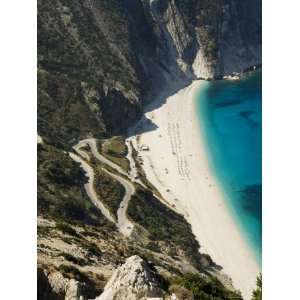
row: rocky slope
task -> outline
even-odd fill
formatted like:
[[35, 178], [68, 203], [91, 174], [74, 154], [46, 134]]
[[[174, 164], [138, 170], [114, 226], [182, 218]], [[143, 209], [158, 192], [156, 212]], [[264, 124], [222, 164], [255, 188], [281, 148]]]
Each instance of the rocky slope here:
[[[38, 0], [38, 132], [41, 141], [38, 145], [38, 289], [39, 299], [64, 299], [69, 293], [76, 294], [80, 290], [83, 296], [90, 298], [98, 296], [115, 268], [136, 253], [154, 264], [162, 276], [169, 278], [179, 274], [183, 276], [186, 272], [202, 273], [208, 268], [218, 270], [208, 257], [199, 254], [199, 246], [192, 233], [189, 224], [180, 216], [165, 206], [154, 197], [151, 190], [139, 190], [129, 208], [130, 217], [136, 224], [132, 239], [124, 239], [110, 222], [91, 203], [84, 190], [87, 179], [78, 165], [67, 154], [79, 140], [90, 137], [102, 139], [118, 135], [125, 135], [128, 127], [138, 119], [145, 105], [168, 85], [173, 84], [178, 89], [197, 77], [213, 78], [239, 71], [261, 63], [261, 0], [132, 0], [128, 1], [114, 0], [85, 0], [81, 1], [61, 0]], [[100, 193], [107, 195], [106, 203], [119, 203], [121, 193], [107, 193], [118, 187], [115, 181], [104, 173], [98, 165], [98, 176], [95, 180]]]
[[[168, 280], [176, 276], [181, 276], [187, 273], [204, 274], [208, 271], [220, 274], [219, 267], [214, 264], [208, 256], [199, 253], [199, 245], [192, 233], [191, 228], [184, 218], [160, 202], [149, 189], [140, 186], [130, 201], [127, 214], [130, 219], [134, 224], [133, 232], [127, 237], [120, 233], [113, 223], [109, 222], [91, 202], [84, 190], [84, 185], [87, 179], [82, 172], [80, 166], [73, 161], [67, 153], [43, 142], [38, 145], [38, 243], [37, 247], [38, 255], [38, 299], [65, 299], [69, 292], [75, 294], [79, 291], [84, 298], [91, 299], [101, 294], [106, 282], [111, 276], [116, 268], [132, 255], [139, 255], [156, 267], [158, 277]], [[111, 209], [110, 202], [115, 202], [118, 195], [107, 195], [106, 202]], [[95, 161], [93, 167], [98, 168]], [[213, 277], [207, 273], [207, 278]], [[168, 287], [164, 291], [169, 292]], [[113, 187], [113, 182], [109, 184]]]

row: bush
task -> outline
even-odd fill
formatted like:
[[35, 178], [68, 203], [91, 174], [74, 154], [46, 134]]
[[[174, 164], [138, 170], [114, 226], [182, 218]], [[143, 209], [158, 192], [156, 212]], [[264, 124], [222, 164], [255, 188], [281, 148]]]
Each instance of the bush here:
[[56, 227], [59, 230], [64, 233], [68, 234], [72, 236], [79, 237], [79, 234], [70, 226], [66, 223], [61, 222], [57, 222]]
[[252, 296], [252, 300], [262, 300], [262, 274], [260, 274], [257, 278], [257, 288], [253, 291]]
[[102, 253], [99, 248], [95, 243], [89, 242], [85, 242], [85, 247], [89, 252], [89, 254], [94, 256], [98, 257], [102, 255]]
[[78, 265], [83, 266], [85, 265], [85, 261], [83, 259], [75, 257], [72, 255], [68, 253], [62, 253], [61, 256], [62, 256], [68, 261]]
[[157, 244], [157, 243], [150, 241], [146, 246], [146, 248], [154, 252], [158, 252], [158, 253], [162, 252], [160, 250], [160, 248]]

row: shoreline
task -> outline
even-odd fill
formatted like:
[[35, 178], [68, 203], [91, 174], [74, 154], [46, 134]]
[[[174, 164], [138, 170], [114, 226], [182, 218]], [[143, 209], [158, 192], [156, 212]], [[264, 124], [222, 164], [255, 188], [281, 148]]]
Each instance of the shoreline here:
[[234, 72], [224, 75], [226, 74], [221, 75], [211, 78], [207, 78], [199, 77], [195, 79], [197, 80], [210, 81], [229, 80], [240, 80], [242, 76], [246, 75], [248, 74], [262, 69], [262, 64], [255, 64], [257, 65], [253, 65], [239, 72]]
[[203, 127], [197, 113], [198, 111], [197, 98], [199, 94], [203, 93], [203, 89], [201, 90], [197, 89], [193, 96], [194, 118], [194, 122], [198, 124], [199, 131], [199, 135], [201, 138], [203, 145], [204, 151], [206, 155], [211, 175], [214, 179], [223, 197], [224, 204], [226, 207], [231, 217], [233, 218], [234, 222], [245, 242], [248, 246], [258, 265], [261, 267], [257, 257], [257, 249], [255, 249], [255, 245], [251, 244], [247, 237], [247, 232], [237, 214], [234, 210], [230, 201], [231, 196], [229, 191], [223, 185], [221, 179], [219, 179], [217, 174], [217, 170], [212, 167], [209, 157], [210, 154], [208, 153], [209, 149], [209, 145], [207, 143], [205, 139], [205, 130], [202, 130]]
[[251, 294], [256, 285], [256, 277], [259, 273], [260, 269], [250, 248], [229, 209], [218, 182], [209, 166], [203, 134], [196, 113], [196, 96], [205, 82], [198, 80], [167, 98], [164, 103], [151, 111], [147, 112], [137, 126], [142, 129], [140, 134], [129, 138], [137, 150], [144, 144], [150, 149], [146, 151], [138, 151], [143, 161], [143, 168], [148, 179], [177, 212], [183, 214], [192, 227], [193, 232], [200, 245], [200, 252], [209, 254], [216, 264], [222, 266], [222, 272], [230, 276], [234, 287], [242, 292], [243, 297], [247, 300], [251, 298]]
[[[207, 109], [203, 107], [203, 103], [207, 102], [201, 97], [205, 97], [205, 88], [195, 91], [194, 100], [195, 118], [199, 125], [199, 133], [202, 138], [204, 142], [205, 151], [208, 159], [211, 171], [221, 190], [223, 195], [224, 200], [227, 205], [227, 207], [242, 235], [245, 239], [247, 244], [250, 248], [261, 270], [262, 267], [261, 246], [253, 235], [252, 227], [253, 223], [249, 224], [249, 218], [246, 214], [246, 217], [241, 210], [240, 206], [236, 207], [236, 199], [240, 201], [239, 197], [233, 192], [231, 187], [228, 183], [228, 178], [224, 176], [223, 172], [219, 173], [220, 168], [216, 162], [214, 156], [210, 151], [210, 145], [213, 145], [213, 143], [207, 141], [210, 140], [209, 132], [206, 131], [206, 123], [207, 117], [205, 113]], [[243, 77], [238, 80], [241, 80], [251, 78], [261, 71], [258, 67], [258, 69], [249, 71], [246, 73], [244, 73], [244, 79]], [[257, 185], [260, 183], [253, 183], [253, 185]]]

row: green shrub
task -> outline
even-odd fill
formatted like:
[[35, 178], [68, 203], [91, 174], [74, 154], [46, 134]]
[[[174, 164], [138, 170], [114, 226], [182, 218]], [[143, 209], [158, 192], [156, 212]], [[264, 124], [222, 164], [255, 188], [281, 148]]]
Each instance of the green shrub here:
[[66, 223], [62, 222], [57, 222], [56, 224], [56, 228], [64, 233], [66, 233], [72, 236], [79, 237], [80, 237], [76, 231], [70, 226]]
[[101, 168], [97, 168], [95, 174], [96, 174], [95, 178], [94, 183], [95, 190], [99, 196], [100, 199], [104, 204], [110, 211], [114, 216], [117, 220], [117, 211], [119, 208], [121, 202], [122, 202], [125, 192], [125, 188], [116, 180], [109, 175], [104, 171]]
[[87, 242], [86, 240], [85, 244], [85, 248], [88, 250], [89, 254], [94, 256], [99, 257], [103, 254], [102, 253], [99, 248], [96, 244], [92, 242]]
[[253, 292], [252, 295], [252, 300], [262, 300], [262, 274], [260, 274], [257, 278], [257, 283], [256, 281], [257, 287]]
[[60, 255], [62, 256], [67, 260], [70, 262], [71, 262], [78, 265], [83, 266], [85, 265], [85, 261], [81, 258], [78, 258], [68, 253], [65, 253], [65, 252]]
[[146, 246], [146, 248], [154, 252], [158, 252], [159, 253], [161, 252], [160, 248], [157, 244], [157, 243], [150, 241]]

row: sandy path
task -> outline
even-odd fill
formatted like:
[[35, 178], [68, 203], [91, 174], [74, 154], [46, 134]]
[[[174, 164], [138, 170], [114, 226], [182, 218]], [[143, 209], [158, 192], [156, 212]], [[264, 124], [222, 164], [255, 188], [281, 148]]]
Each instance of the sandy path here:
[[[134, 127], [143, 128], [145, 132], [141, 134], [139, 144], [136, 137], [129, 138], [137, 150], [142, 143], [150, 147], [150, 151], [139, 151], [144, 163], [143, 167], [148, 179], [159, 191], [166, 200], [179, 212], [183, 214], [191, 225], [194, 233], [200, 244], [202, 253], [208, 253], [217, 264], [223, 267], [223, 272], [231, 277], [235, 288], [240, 289], [246, 300], [251, 299], [252, 290], [255, 286], [256, 278], [260, 270], [252, 252], [246, 242], [226, 205], [224, 196], [211, 172], [207, 159], [205, 147], [200, 133], [198, 121], [195, 114], [195, 93], [200, 87], [203, 81], [195, 81], [190, 86], [167, 98], [163, 104], [145, 114], [146, 118], [142, 118], [139, 124]], [[149, 120], [156, 125], [150, 129]]]

